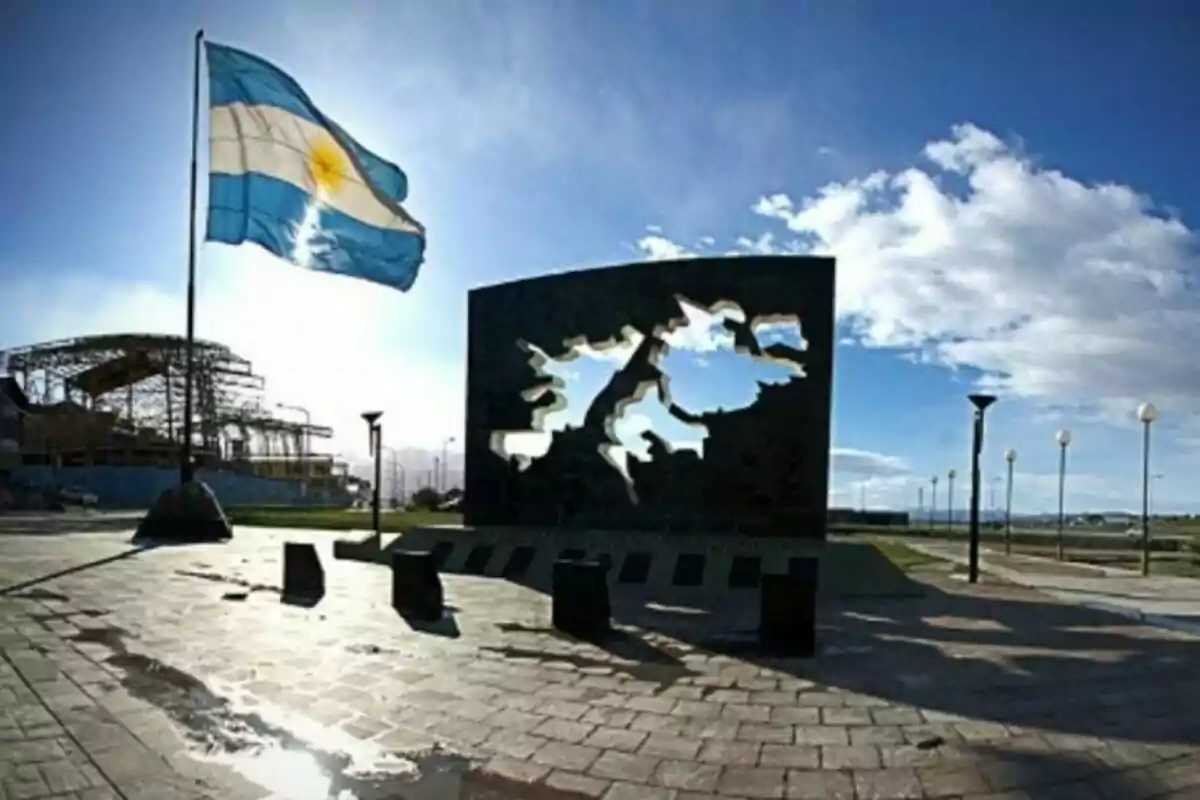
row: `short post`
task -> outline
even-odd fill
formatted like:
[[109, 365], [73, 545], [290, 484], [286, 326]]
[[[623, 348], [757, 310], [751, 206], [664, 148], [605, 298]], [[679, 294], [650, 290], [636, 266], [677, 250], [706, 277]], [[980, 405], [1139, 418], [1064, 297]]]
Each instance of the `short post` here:
[[769, 653], [807, 658], [815, 655], [816, 599], [819, 568], [819, 560], [815, 558], [799, 558], [790, 560], [788, 574], [765, 574], [760, 579], [760, 619], [759, 636], [760, 646]]
[[283, 551], [283, 585], [281, 594], [286, 601], [314, 604], [324, 597], [325, 591], [325, 575], [318, 555], [313, 544], [286, 542]]
[[610, 629], [611, 615], [607, 581], [607, 569], [597, 561], [560, 559], [555, 561], [553, 568], [552, 607], [552, 623], [554, 628], [583, 639], [599, 638]]
[[392, 576], [392, 606], [403, 615], [424, 621], [435, 621], [441, 618], [444, 606], [444, 592], [433, 553], [428, 551], [394, 551], [391, 558]]

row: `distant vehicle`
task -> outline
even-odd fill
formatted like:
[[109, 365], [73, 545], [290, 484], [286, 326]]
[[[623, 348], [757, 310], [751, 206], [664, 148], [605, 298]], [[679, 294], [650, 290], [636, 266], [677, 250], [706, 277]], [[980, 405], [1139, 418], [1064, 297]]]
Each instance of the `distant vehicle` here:
[[95, 507], [98, 503], [98, 495], [78, 487], [65, 487], [59, 491], [59, 501], [66, 506], [81, 506], [87, 508]]

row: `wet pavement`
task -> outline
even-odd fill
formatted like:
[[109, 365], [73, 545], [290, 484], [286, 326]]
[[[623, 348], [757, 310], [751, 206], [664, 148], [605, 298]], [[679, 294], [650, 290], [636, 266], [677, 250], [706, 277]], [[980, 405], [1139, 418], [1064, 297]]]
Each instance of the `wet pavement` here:
[[[1200, 797], [1200, 698], [1194, 690], [1200, 639], [1058, 600], [1024, 587], [989, 583], [971, 588], [940, 573], [922, 577], [924, 597], [830, 602], [821, 610], [821, 655], [808, 661], [762, 657], [753, 645], [753, 593], [732, 593], [707, 607], [637, 609], [617, 602], [620, 626], [601, 646], [579, 642], [549, 630], [549, 600], [532, 589], [497, 579], [444, 575], [449, 613], [441, 623], [415, 631], [389, 607], [390, 574], [380, 566], [332, 560], [329, 534], [240, 528], [231, 544], [133, 549], [127, 533], [4, 537], [0, 542], [0, 798], [285, 798], [297, 800], [504, 800], [760, 798], [1078, 798]], [[291, 606], [278, 595], [283, 540], [317, 542], [329, 591], [316, 607]]]

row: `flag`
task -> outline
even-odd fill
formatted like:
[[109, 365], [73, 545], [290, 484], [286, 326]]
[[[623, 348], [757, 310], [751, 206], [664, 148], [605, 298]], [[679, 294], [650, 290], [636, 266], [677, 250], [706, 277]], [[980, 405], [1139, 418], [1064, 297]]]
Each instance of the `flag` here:
[[407, 195], [407, 178], [402, 170], [365, 149], [334, 122], [321, 113], [292, 77], [260, 58], [228, 47], [206, 42], [210, 92], [210, 166], [207, 240], [231, 244], [254, 243], [299, 266], [360, 278], [407, 291], [415, 281], [424, 255], [425, 231], [401, 206]]

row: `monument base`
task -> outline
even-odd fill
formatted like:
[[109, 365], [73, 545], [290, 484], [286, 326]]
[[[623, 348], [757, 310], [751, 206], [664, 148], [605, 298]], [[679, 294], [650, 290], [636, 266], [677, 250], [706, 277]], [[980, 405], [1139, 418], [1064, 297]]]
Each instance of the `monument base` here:
[[232, 538], [232, 528], [211, 488], [202, 482], [194, 481], [168, 488], [161, 493], [139, 524], [133, 540], [148, 540], [195, 543], [200, 542], [222, 542]]
[[634, 532], [586, 531], [549, 528], [476, 527], [457, 525], [417, 525], [375, 553], [347, 554], [351, 558], [390, 565], [391, 552], [398, 549], [429, 551], [440, 572], [502, 578], [549, 590], [553, 582], [553, 565], [556, 560], [594, 559], [609, 565], [605, 572], [612, 585], [626, 591], [676, 594], [682, 591], [707, 594], [758, 589], [760, 574], [787, 574], [796, 559], [820, 558], [826, 544], [820, 539], [808, 537], [755, 537], [726, 534], [687, 535]]

